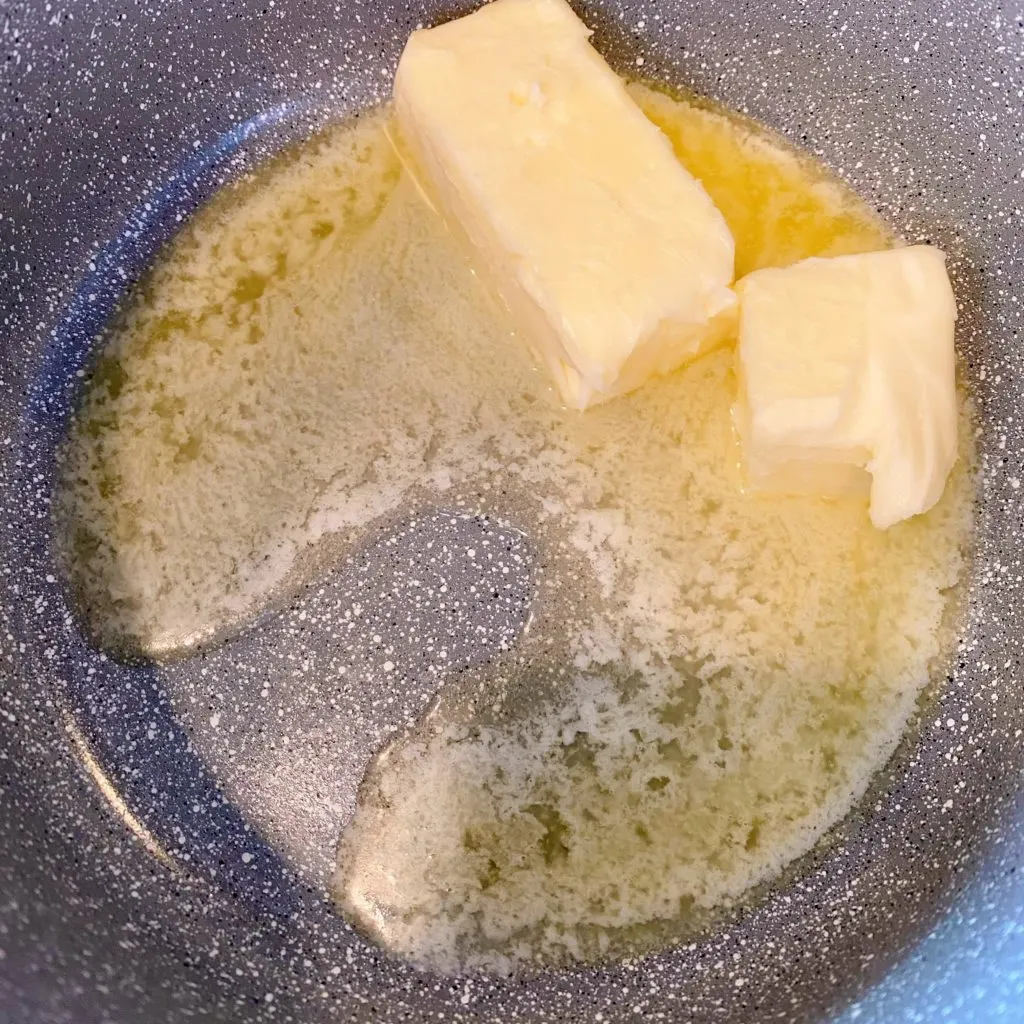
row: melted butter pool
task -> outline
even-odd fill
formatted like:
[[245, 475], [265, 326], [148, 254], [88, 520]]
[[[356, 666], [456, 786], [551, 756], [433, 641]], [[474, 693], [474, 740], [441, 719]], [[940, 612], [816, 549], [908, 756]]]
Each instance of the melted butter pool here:
[[[317, 563], [302, 560], [325, 536], [352, 543], [415, 500], [442, 505], [458, 493], [498, 507], [529, 535], [539, 555], [532, 625], [513, 651], [497, 652], [491, 666], [450, 680], [424, 720], [382, 751], [368, 771], [354, 818], [342, 835], [333, 889], [342, 911], [385, 946], [442, 971], [621, 955], [682, 938], [806, 851], [851, 808], [895, 747], [945, 649], [951, 596], [964, 570], [972, 498], [967, 444], [941, 503], [929, 514], [882, 533], [871, 528], [863, 503], [744, 495], [730, 420], [735, 384], [728, 348], [581, 417], [558, 409], [452, 244], [403, 178], [383, 133], [382, 113], [314, 139], [201, 210], [136, 291], [107, 342], [66, 447], [57, 519], [66, 564], [85, 618], [100, 644], [156, 659], [180, 656], [243, 625]], [[737, 271], [889, 245], [890, 234], [842, 187], [744, 122], [637, 85], [634, 94], [722, 209], [737, 239]]]

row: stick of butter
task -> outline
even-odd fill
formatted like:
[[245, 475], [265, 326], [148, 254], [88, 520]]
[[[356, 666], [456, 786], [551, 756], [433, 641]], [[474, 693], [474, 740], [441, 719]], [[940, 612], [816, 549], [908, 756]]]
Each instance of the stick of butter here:
[[641, 113], [621, 81], [588, 43], [589, 31], [563, 0], [496, 0], [467, 17], [411, 34], [395, 77], [396, 146], [424, 192], [454, 232], [468, 240], [475, 268], [508, 309], [517, 332], [549, 369], [565, 404], [576, 409], [640, 386], [649, 375], [669, 372], [728, 335], [735, 328], [735, 297], [731, 290], [735, 246], [726, 222], [701, 185], [679, 164], [666, 137]]
[[836, 496], [869, 492], [872, 524], [883, 529], [932, 507], [941, 495], [956, 456], [957, 408], [955, 385], [954, 328], [956, 306], [941, 250], [920, 245], [830, 259], [812, 258], [783, 269], [765, 269], [750, 274], [736, 285], [740, 299], [739, 360], [740, 393], [735, 410], [738, 431], [744, 446], [749, 482], [754, 489]]

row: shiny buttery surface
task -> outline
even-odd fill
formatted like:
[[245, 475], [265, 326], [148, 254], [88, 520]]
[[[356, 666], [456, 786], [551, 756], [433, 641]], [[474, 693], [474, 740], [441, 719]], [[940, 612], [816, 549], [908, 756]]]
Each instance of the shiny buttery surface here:
[[[338, 896], [355, 921], [390, 948], [446, 972], [635, 954], [699, 934], [704, 923], [807, 850], [857, 800], [896, 746], [925, 683], [944, 672], [970, 534], [972, 421], [963, 415], [964, 456], [940, 509], [888, 533], [872, 528], [862, 496], [839, 502], [744, 494], [730, 412], [735, 389], [731, 346], [585, 415], [558, 407], [543, 368], [532, 368], [453, 240], [398, 169], [383, 114], [371, 112], [289, 154], [202, 209], [131, 296], [87, 385], [62, 463], [56, 534], [96, 636], [185, 659], [198, 639], [242, 628], [269, 603], [335, 579], [343, 560], [423, 509], [458, 509], [506, 522], [519, 545], [486, 539], [452, 550], [469, 570], [501, 581], [464, 592], [419, 574], [437, 544], [423, 543], [404, 574], [416, 599], [397, 601], [376, 643], [389, 655], [398, 639], [438, 654], [438, 702], [380, 751], [353, 823], [337, 811], [354, 796], [331, 772], [331, 743], [344, 742], [348, 704], [369, 689], [349, 627], [363, 603], [304, 619], [312, 636], [337, 648], [331, 667], [221, 674], [199, 702], [187, 663], [157, 669], [198, 749], [230, 800], [300, 867], [331, 854], [282, 840], [280, 808], [230, 762], [253, 748], [252, 724], [231, 711], [240, 699], [263, 711], [301, 687], [312, 715], [300, 728], [284, 708], [275, 774], [317, 780], [317, 793], [293, 782], [291, 806], [345, 834], [338, 858]], [[690, 172], [745, 216], [731, 227], [744, 262], [757, 266], [889, 245], [889, 234], [851, 194], [747, 123], [636, 85], [631, 93], [677, 144]], [[489, 606], [528, 612], [521, 636], [503, 640], [476, 672], [444, 667], [444, 652], [466, 642], [454, 629], [442, 637], [420, 625], [466, 603], [471, 616]], [[381, 664], [396, 693], [407, 685], [410, 666], [398, 655]], [[230, 734], [228, 767], [217, 735]]]
[[737, 286], [743, 300], [738, 352], [742, 388], [736, 411], [751, 484], [769, 491], [829, 494], [863, 493], [870, 474], [870, 513], [873, 524], [882, 530], [931, 508], [940, 498], [957, 455], [957, 399], [955, 383], [955, 297], [948, 280], [943, 252], [935, 247], [918, 245], [831, 261], [810, 261], [794, 267], [750, 275]]
[[[588, 9], [606, 53], [741, 108], [820, 153], [911, 240], [931, 239], [951, 253], [955, 285], [964, 303], [959, 342], [983, 412], [981, 543], [971, 617], [945, 701], [900, 764], [905, 769], [807, 881], [707, 944], [629, 966], [577, 975], [543, 975], [514, 984], [438, 982], [382, 960], [343, 932], [339, 934], [203, 779], [149, 672], [101, 663], [66, 621], [43, 530], [55, 439], [68, 408], [74, 377], [126, 276], [137, 274], [160, 238], [207, 192], [215, 176], [294, 132], [384, 95], [399, 47], [426, 9], [396, 11], [379, 5], [245, 4], [214, 10], [88, 3], [14, 6], [4, 24], [7, 178], [0, 227], [5, 249], [2, 425], [8, 543], [3, 554], [6, 680], [0, 699], [4, 831], [0, 839], [0, 986], [13, 1020], [178, 1019], [187, 1008], [229, 1019], [417, 1019], [442, 1010], [451, 1020], [629, 1020], [637, 1014], [812, 1020], [903, 961], [857, 1008], [857, 1019], [879, 1021], [940, 1017], [974, 1021], [1019, 1017], [1021, 836], [1011, 806], [1020, 764], [1019, 642], [1014, 615], [1020, 568], [1019, 341], [1021, 314], [1010, 281], [1020, 278], [1017, 214], [1021, 160], [1017, 131], [1022, 45], [1016, 10], [995, 5], [929, 5], [926, 10], [820, 6], [595, 5]], [[103, 804], [100, 792], [117, 792], [139, 839], [130, 839]], [[301, 609], [281, 620], [282, 637], [304, 637]], [[155, 843], [178, 866], [169, 874], [145, 852]], [[902, 955], [952, 906], [918, 952]], [[238, 649], [222, 654], [225, 672], [246, 656]], [[157, 791], [132, 776], [145, 764]], [[89, 751], [76, 768], [66, 754]]]
[[563, 0], [512, 0], [482, 8], [472, 16], [414, 34], [405, 48], [395, 78], [394, 107], [402, 148], [417, 179], [454, 232], [464, 238], [477, 270], [510, 311], [514, 325], [550, 372], [567, 407], [582, 408], [642, 384], [652, 373], [670, 371], [716, 343], [735, 320], [736, 301], [732, 290], [734, 245], [723, 218], [700, 185], [679, 165], [666, 141], [629, 99], [623, 84], [589, 42], [589, 30]]

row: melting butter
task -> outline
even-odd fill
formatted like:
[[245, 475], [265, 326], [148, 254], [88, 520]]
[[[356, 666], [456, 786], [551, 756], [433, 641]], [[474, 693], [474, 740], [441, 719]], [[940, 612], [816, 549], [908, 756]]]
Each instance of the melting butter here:
[[[443, 505], [455, 492], [478, 494], [484, 508], [503, 493], [539, 552], [534, 621], [522, 644], [479, 676], [450, 681], [430, 716], [386, 750], [368, 772], [356, 815], [342, 838], [334, 890], [345, 914], [388, 948], [442, 970], [597, 957], [645, 949], [686, 935], [807, 850], [850, 809], [894, 749], [943, 650], [949, 595], [964, 571], [971, 505], [969, 430], [961, 422], [962, 457], [940, 502], [927, 514], [882, 533], [871, 526], [864, 501], [744, 495], [729, 415], [735, 392], [731, 351], [723, 350], [580, 417], [548, 401], [546, 378], [521, 361], [504, 323], [442, 228], [404, 180], [384, 134], [384, 116], [373, 115], [314, 140], [212, 201], [167, 249], [112, 331], [66, 446], [57, 515], [64, 556], [84, 613], [101, 643], [158, 657], [183, 652], [247, 619], [287, 586], [303, 553], [327, 535], [354, 539], [416, 495]], [[636, 85], [631, 91], [722, 210], [736, 239], [737, 272], [885, 245], [889, 234], [846, 190], [742, 120]]]
[[473, 254], [473, 262], [551, 374], [566, 406], [582, 409], [640, 386], [652, 375], [674, 370], [734, 332], [737, 296], [732, 292], [734, 244], [725, 221], [702, 187], [676, 159], [664, 135], [645, 117], [620, 80], [588, 41], [591, 33], [564, 0], [497, 0], [466, 16], [410, 35], [395, 74], [393, 102], [403, 148], [435, 206]]

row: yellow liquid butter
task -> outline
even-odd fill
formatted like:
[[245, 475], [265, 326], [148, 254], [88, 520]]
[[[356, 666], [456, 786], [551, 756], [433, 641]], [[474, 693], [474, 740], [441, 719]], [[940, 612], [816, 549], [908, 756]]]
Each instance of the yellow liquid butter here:
[[[945, 649], [950, 593], [964, 572], [972, 500], [968, 419], [962, 415], [963, 455], [937, 508], [883, 533], [871, 528], [864, 503], [745, 495], [730, 420], [735, 384], [729, 347], [582, 416], [559, 410], [453, 244], [402, 175], [384, 135], [382, 113], [334, 130], [223, 193], [193, 219], [138, 289], [113, 332], [67, 444], [57, 516], [69, 573], [93, 633], [111, 647], [159, 657], [183, 653], [243, 622], [293, 581], [305, 551], [326, 535], [353, 539], [416, 499], [443, 506], [457, 497], [511, 518], [531, 538], [539, 565], [532, 623], [517, 647], [477, 674], [451, 681], [430, 713], [370, 765], [356, 812], [341, 838], [334, 893], [343, 912], [385, 946], [437, 969], [492, 968], [630, 953], [685, 936], [809, 849], [853, 806], [895, 747]], [[738, 276], [758, 267], [888, 246], [890, 234], [844, 187], [737, 118], [636, 85], [632, 92], [721, 208], [736, 238]]]

